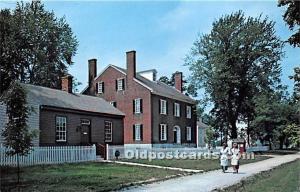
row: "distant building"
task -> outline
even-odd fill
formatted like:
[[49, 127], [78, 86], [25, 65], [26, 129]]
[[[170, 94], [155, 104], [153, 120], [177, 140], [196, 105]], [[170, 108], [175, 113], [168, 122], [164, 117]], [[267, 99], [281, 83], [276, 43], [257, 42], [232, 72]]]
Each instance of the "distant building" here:
[[209, 126], [202, 121], [202, 118], [198, 118], [200, 119], [197, 122], [197, 137], [198, 135], [197, 142], [197, 147], [206, 147], [205, 139], [206, 135], [206, 131], [208, 127], [209, 129]]
[[182, 93], [182, 73], [175, 74], [175, 87], [172, 87], [156, 80], [156, 70], [149, 70], [137, 73], [136, 70], [136, 51], [131, 51], [126, 53], [127, 69], [125, 69], [112, 65], [107, 66], [101, 73], [97, 75], [97, 66], [96, 59], [89, 60], [89, 81], [88, 86], [81, 92], [84, 94], [96, 96], [103, 98], [121, 111], [125, 113], [124, 124], [124, 140], [125, 146], [138, 147], [165, 147], [196, 146], [196, 101]]

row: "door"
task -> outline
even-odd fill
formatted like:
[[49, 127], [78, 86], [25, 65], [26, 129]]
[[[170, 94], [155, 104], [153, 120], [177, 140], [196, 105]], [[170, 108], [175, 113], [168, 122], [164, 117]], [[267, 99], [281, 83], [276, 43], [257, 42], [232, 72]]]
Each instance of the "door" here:
[[91, 142], [91, 133], [90, 122], [87, 123], [86, 121], [82, 121], [81, 126], [81, 144], [86, 145], [90, 144]]
[[174, 126], [173, 132], [174, 134], [173, 133], [174, 137], [174, 143], [181, 144], [181, 136], [180, 127], [178, 126]]

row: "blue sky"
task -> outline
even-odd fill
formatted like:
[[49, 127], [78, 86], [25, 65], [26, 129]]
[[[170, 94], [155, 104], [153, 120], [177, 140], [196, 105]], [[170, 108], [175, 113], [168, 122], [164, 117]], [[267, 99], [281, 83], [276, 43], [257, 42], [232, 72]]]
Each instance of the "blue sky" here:
[[[109, 64], [114, 64], [125, 68], [125, 52], [131, 50], [137, 50], [137, 71], [153, 68], [158, 69], [158, 76], [165, 75], [169, 75], [173, 72], [178, 70], [183, 72], [186, 77], [190, 74], [187, 67], [183, 65], [183, 60], [185, 56], [189, 51], [198, 34], [204, 34], [210, 32], [212, 22], [224, 15], [240, 10], [244, 11], [246, 16], [251, 16], [256, 17], [260, 15], [267, 16], [276, 22], [275, 27], [278, 35], [285, 41], [291, 33], [283, 21], [282, 16], [285, 9], [277, 7], [277, 0], [273, 1], [161, 1], [133, 1], [123, 2], [117, 1], [113, 2], [97, 1], [44, 1], [47, 10], [53, 10], [58, 17], [65, 16], [73, 31], [79, 41], [79, 45], [77, 53], [74, 59], [74, 64], [70, 69], [70, 73], [84, 84], [78, 88], [81, 90], [87, 85], [87, 60], [93, 58], [98, 59], [98, 73]], [[291, 91], [293, 82], [287, 78], [293, 73], [293, 68], [300, 63], [300, 49], [286, 45], [285, 49], [286, 54], [282, 61], [282, 77], [283, 83], [289, 86]], [[14, 8], [15, 3], [11, 1], [8, 2], [0, 1], [0, 7]]]

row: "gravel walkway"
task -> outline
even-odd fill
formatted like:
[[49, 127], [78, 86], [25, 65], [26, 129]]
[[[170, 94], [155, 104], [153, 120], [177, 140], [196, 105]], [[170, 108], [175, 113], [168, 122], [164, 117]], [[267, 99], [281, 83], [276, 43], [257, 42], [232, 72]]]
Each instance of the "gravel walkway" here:
[[200, 174], [196, 174], [188, 176], [177, 178], [155, 183], [145, 185], [141, 186], [124, 189], [122, 191], [138, 192], [142, 191], [153, 192], [182, 192], [191, 191], [204, 192], [211, 191], [217, 188], [223, 188], [237, 183], [245, 178], [253, 175], [273, 168], [282, 164], [290, 162], [295, 160], [300, 157], [300, 153], [296, 153], [298, 154], [279, 156], [275, 156], [269, 159], [253, 163], [242, 165], [240, 167], [240, 174], [232, 174], [232, 169], [229, 169], [228, 173], [222, 173], [221, 170], [212, 171]]

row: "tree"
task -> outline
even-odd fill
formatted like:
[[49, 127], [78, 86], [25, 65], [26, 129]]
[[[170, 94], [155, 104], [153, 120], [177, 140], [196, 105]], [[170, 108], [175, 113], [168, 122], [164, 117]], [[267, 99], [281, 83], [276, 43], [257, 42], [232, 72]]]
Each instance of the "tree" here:
[[205, 134], [206, 134], [205, 137], [205, 141], [208, 145], [210, 149], [211, 147], [211, 146], [214, 140], [215, 136], [215, 132], [213, 128], [212, 127], [208, 127], [210, 128], [207, 128]]
[[250, 17], [246, 18], [243, 13], [240, 11], [222, 17], [213, 23], [212, 31], [208, 34], [202, 35], [195, 41], [191, 51], [186, 58], [186, 65], [188, 65], [191, 72], [192, 83], [199, 89], [204, 89], [208, 100], [213, 103], [213, 108], [211, 112], [214, 116], [221, 120], [223, 125], [226, 126], [232, 139], [237, 137], [237, 129], [236, 124], [238, 119], [252, 119], [250, 111], [253, 111], [253, 99], [256, 93], [274, 90], [280, 83], [280, 72], [281, 74], [280, 60], [283, 54], [283, 42], [275, 35], [274, 22], [260, 16], [256, 18]]
[[286, 126], [284, 130], [283, 130], [287, 137], [292, 147], [299, 148], [300, 143], [300, 139], [299, 135], [300, 131], [300, 127], [298, 123], [298, 125], [294, 123], [292, 124], [290, 124]]
[[287, 9], [283, 16], [284, 20], [287, 24], [288, 25], [290, 30], [293, 31], [295, 31], [295, 33], [289, 37], [288, 42], [295, 47], [300, 47], [300, 1], [296, 0], [279, 0], [279, 4], [278, 5], [279, 7], [283, 6], [287, 6]]
[[7, 155], [11, 155], [12, 156], [17, 155], [18, 171], [18, 184], [20, 176], [19, 175], [20, 171], [19, 160], [19, 156], [27, 155], [30, 151], [30, 147], [32, 146], [31, 139], [32, 141], [33, 134], [29, 132], [27, 124], [27, 120], [30, 110], [27, 105], [26, 97], [26, 93], [20, 84], [16, 82], [17, 83], [13, 83], [4, 95], [4, 102], [7, 108], [8, 122], [5, 127], [2, 133], [1, 133], [4, 139], [4, 145], [10, 149]]
[[[197, 90], [195, 86], [195, 85], [192, 84], [187, 82], [187, 81], [184, 77], [183, 75], [182, 79], [183, 77], [183, 83], [182, 81], [183, 85], [182, 90], [185, 94], [189, 96], [189, 95], [193, 97], [197, 97]], [[164, 83], [170, 86], [174, 87], [175, 85], [175, 74], [179, 72], [177, 70], [176, 72], [172, 74], [170, 78], [169, 78], [166, 76], [161, 76], [159, 79], [159, 81]]]
[[75, 54], [77, 49], [78, 43], [69, 26], [66, 22], [64, 18], [57, 18], [53, 12], [46, 11], [43, 4], [39, 1], [34, 1], [23, 4], [23, 2], [17, 4], [16, 8], [12, 11], [5, 9], [1, 10], [0, 15], [0, 37], [1, 41], [0, 52], [1, 69], [0, 67], [1, 87], [0, 94], [9, 87], [10, 82], [17, 80], [21, 82], [44, 86], [54, 88], [60, 88], [61, 84], [60, 78], [67, 73], [67, 67], [73, 64], [71, 59]]

